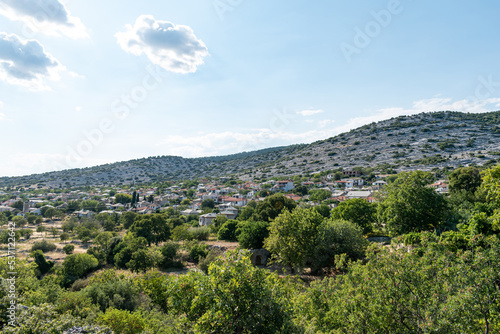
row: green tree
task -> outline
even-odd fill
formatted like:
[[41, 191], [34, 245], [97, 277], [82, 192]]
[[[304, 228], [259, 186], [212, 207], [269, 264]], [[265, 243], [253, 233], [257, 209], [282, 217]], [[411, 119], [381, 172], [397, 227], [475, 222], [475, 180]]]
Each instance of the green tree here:
[[418, 171], [412, 172], [403, 172], [399, 174], [396, 180], [385, 188], [387, 192], [386, 197], [381, 207], [381, 220], [386, 223], [387, 229], [394, 235], [399, 235], [412, 232], [431, 230], [438, 228], [443, 223], [446, 218], [447, 212], [447, 205], [443, 196], [439, 194], [433, 189], [426, 186], [433, 181], [432, 174], [428, 172]]
[[203, 200], [201, 204], [201, 209], [203, 210], [210, 209], [214, 209], [215, 207], [215, 201], [212, 199], [208, 198], [204, 200]]
[[272, 253], [273, 258], [288, 266], [293, 270], [299, 272], [303, 269], [313, 256], [315, 252], [318, 229], [324, 219], [318, 212], [312, 209], [306, 209], [298, 207], [291, 212], [285, 210], [270, 223], [269, 232], [269, 236], [264, 243], [264, 247]]
[[264, 240], [269, 236], [269, 222], [258, 222], [249, 221], [240, 223], [239, 232], [237, 237], [239, 244], [242, 248], [251, 249], [259, 249], [263, 248], [264, 244]]
[[23, 211], [24, 206], [24, 202], [21, 200], [19, 200], [13, 203], [12, 207], [18, 210]]
[[290, 211], [294, 209], [297, 205], [293, 200], [286, 197], [282, 194], [275, 194], [268, 197], [263, 201], [259, 202], [256, 206], [254, 214], [252, 220], [257, 221], [270, 221], [275, 218], [284, 211]]
[[137, 218], [131, 228], [131, 231], [138, 237], [143, 237], [147, 240], [149, 245], [152, 243], [158, 244], [169, 239], [171, 233], [170, 226], [167, 222], [166, 217], [160, 214], [148, 214]]
[[360, 226], [348, 221], [339, 220], [332, 218], [320, 224], [316, 241], [316, 246], [314, 255], [310, 261], [313, 271], [317, 271], [321, 269], [327, 269], [341, 265], [338, 260], [343, 261], [339, 256], [344, 255], [351, 260], [358, 260], [364, 257], [366, 248], [369, 242], [363, 236], [363, 231]]
[[224, 223], [221, 227], [218, 232], [218, 240], [233, 241], [237, 241], [237, 237], [238, 221], [234, 220], [228, 220], [228, 221]]
[[377, 210], [375, 204], [370, 203], [363, 199], [352, 199], [347, 201], [339, 203], [339, 205], [332, 210], [331, 217], [335, 219], [346, 220], [351, 222], [361, 227], [364, 234], [372, 232], [374, 224], [376, 221], [376, 216]]
[[133, 272], [145, 272], [154, 266], [154, 262], [148, 250], [146, 249], [139, 249], [136, 251], [132, 253], [131, 260], [125, 265]]
[[66, 284], [70, 284], [76, 280], [76, 279], [81, 278], [92, 271], [97, 268], [98, 264], [98, 260], [93, 256], [85, 253], [79, 254], [74, 254], [67, 256], [63, 262], [63, 267], [65, 278]]
[[310, 194], [309, 199], [312, 201], [317, 202], [321, 202], [331, 197], [332, 195], [331, 191], [328, 191], [324, 189], [319, 189], [317, 190], [312, 190], [308, 193]]
[[119, 193], [115, 195], [115, 203], [119, 203], [124, 204], [131, 203], [132, 201], [132, 195], [121, 193]]
[[125, 229], [129, 229], [132, 225], [133, 224], [135, 219], [137, 216], [137, 214], [131, 211], [127, 211], [122, 214], [119, 220], [119, 223], [123, 225]]
[[54, 208], [50, 207], [46, 209], [43, 215], [46, 218], [51, 219], [57, 214], [57, 210]]
[[75, 248], [75, 246], [70, 244], [63, 246], [63, 251], [68, 255], [72, 254]]
[[32, 252], [30, 256], [33, 257], [40, 275], [44, 275], [54, 266], [54, 262], [52, 261], [47, 262], [42, 250], [36, 250]]
[[464, 167], [455, 169], [449, 176], [449, 188], [451, 192], [456, 192], [462, 190], [466, 191], [473, 194], [480, 186], [482, 182], [482, 179], [479, 170], [475, 167]]
[[66, 210], [68, 213], [73, 213], [74, 211], [78, 211], [80, 208], [80, 202], [78, 201], [68, 201]]

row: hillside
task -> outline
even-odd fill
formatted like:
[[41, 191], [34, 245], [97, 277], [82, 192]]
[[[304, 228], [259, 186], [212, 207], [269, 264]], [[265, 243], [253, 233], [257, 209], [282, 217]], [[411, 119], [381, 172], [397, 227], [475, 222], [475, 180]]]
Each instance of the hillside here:
[[314, 173], [344, 167], [376, 167], [381, 171], [391, 167], [399, 170], [440, 168], [471, 164], [480, 165], [495, 163], [500, 156], [500, 111], [478, 114], [472, 114], [446, 111], [398, 117], [376, 123], [369, 124], [331, 138], [306, 145], [296, 145], [273, 148], [224, 156], [200, 158], [185, 158], [173, 156], [152, 157], [81, 169], [76, 169], [17, 177], [0, 177], [0, 187], [11, 186], [26, 186], [38, 184], [54, 187], [62, 187], [88, 185], [123, 184], [166, 181], [174, 181], [206, 177], [216, 177], [234, 175], [244, 179]]

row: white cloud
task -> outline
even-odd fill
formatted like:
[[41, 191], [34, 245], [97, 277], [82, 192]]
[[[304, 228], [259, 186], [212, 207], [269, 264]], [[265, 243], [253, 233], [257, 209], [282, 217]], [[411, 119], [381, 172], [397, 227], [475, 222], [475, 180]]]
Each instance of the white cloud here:
[[164, 154], [176, 155], [186, 157], [197, 157], [219, 155], [238, 153], [246, 151], [253, 151], [266, 148], [293, 144], [294, 143], [307, 143], [327, 138], [333, 135], [333, 130], [320, 131], [316, 130], [299, 133], [295, 133], [287, 131], [273, 131], [269, 129], [255, 129], [249, 132], [230, 132], [232, 131], [200, 134], [196, 136], [174, 135], [169, 135], [157, 145]]
[[151, 62], [162, 67], [166, 70], [176, 73], [192, 73], [196, 72], [198, 66], [203, 65], [203, 58], [208, 55], [208, 50], [204, 43], [196, 37], [193, 31], [189, 26], [179, 25], [166, 21], [155, 20], [154, 16], [148, 15], [142, 15], [137, 18], [134, 26], [130, 25], [125, 25], [126, 31], [116, 33], [115, 36], [119, 44], [123, 50], [137, 56], [144, 54], [148, 57]]
[[336, 120], [325, 119], [327, 120], [322, 120], [318, 122], [319, 127], [322, 128], [323, 128], [334, 123], [335, 121]]
[[[4, 113], [0, 113], [0, 120], [1, 122], [4, 118], [5, 120], [5, 115]], [[3, 106], [3, 102], [1, 100], [0, 102], [0, 108], [4, 107]]]
[[472, 100], [468, 99], [464, 99], [456, 101], [450, 98], [434, 97], [436, 98], [425, 99], [413, 102], [413, 107], [407, 109], [399, 107], [393, 107], [380, 109], [370, 116], [352, 118], [344, 125], [336, 127], [335, 130], [336, 134], [348, 131], [364, 125], [404, 115], [412, 115], [424, 112], [445, 111], [455, 111], [473, 113], [478, 113], [490, 111], [500, 106], [500, 98], [490, 98], [482, 100], [476, 99]]
[[60, 80], [60, 72], [66, 69], [52, 56], [46, 52], [41, 44], [34, 40], [26, 41], [22, 41], [17, 35], [8, 35], [5, 33], [0, 33], [0, 79], [11, 84], [19, 85], [27, 87], [33, 90], [46, 90], [50, 88], [45, 84], [46, 79], [53, 80]]
[[39, 32], [44, 34], [57, 36], [64, 35], [73, 39], [88, 38], [89, 36], [84, 25], [79, 18], [72, 16], [63, 4], [58, 0], [0, 0], [0, 14], [12, 20], [21, 21], [25, 23], [23, 27], [23, 34], [27, 37], [33, 37]]
[[304, 116], [311, 116], [317, 114], [322, 113], [325, 111], [321, 109], [306, 109], [308, 110], [298, 111], [297, 114]]

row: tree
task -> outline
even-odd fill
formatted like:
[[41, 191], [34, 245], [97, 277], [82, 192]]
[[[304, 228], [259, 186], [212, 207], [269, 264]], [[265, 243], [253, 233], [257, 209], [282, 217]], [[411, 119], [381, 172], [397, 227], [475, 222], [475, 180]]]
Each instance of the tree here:
[[332, 218], [336, 219], [345, 220], [349, 221], [361, 227], [364, 234], [372, 232], [374, 223], [376, 220], [376, 205], [370, 203], [363, 199], [352, 199], [347, 201], [339, 203], [339, 205], [332, 210]]
[[363, 231], [361, 227], [349, 221], [340, 220], [332, 218], [319, 225], [314, 256], [311, 260], [311, 266], [314, 271], [326, 268], [331, 268], [338, 264], [335, 257], [344, 254], [351, 260], [357, 260], [363, 258], [365, 254], [365, 250], [369, 242], [363, 236]]
[[310, 260], [314, 254], [316, 243], [318, 229], [324, 219], [318, 212], [312, 209], [306, 209], [298, 207], [291, 212], [285, 210], [270, 223], [269, 232], [269, 236], [264, 242], [264, 247], [273, 254], [273, 258], [288, 266], [293, 270], [300, 272]]
[[312, 201], [317, 202], [321, 202], [331, 197], [332, 195], [331, 191], [328, 191], [324, 189], [319, 189], [317, 190], [311, 190], [309, 199]]
[[42, 250], [36, 250], [31, 253], [32, 258], [33, 257], [40, 275], [44, 275], [45, 274], [54, 266], [54, 262], [52, 261], [47, 262]]
[[119, 223], [123, 225], [125, 229], [129, 229], [131, 227], [134, 222], [134, 221], [137, 216], [137, 214], [131, 211], [126, 211], [128, 212], [123, 213], [119, 220]]
[[45, 232], [46, 232], [46, 228], [45, 226], [41, 226], [41, 225], [37, 227], [36, 232], [40, 233]]
[[43, 215], [46, 218], [51, 219], [57, 214], [57, 210], [54, 208], [50, 207], [46, 209]]
[[98, 265], [98, 260], [94, 256], [84, 253], [79, 254], [74, 254], [67, 256], [63, 262], [63, 267], [64, 273], [66, 277], [66, 281], [71, 283], [75, 280], [83, 277], [90, 272], [95, 269]]
[[293, 200], [286, 197], [282, 194], [275, 194], [268, 197], [263, 201], [259, 202], [256, 207], [254, 215], [251, 220], [258, 221], [270, 221], [275, 218], [284, 211], [290, 211], [294, 209], [297, 205]]
[[479, 170], [475, 167], [464, 167], [455, 169], [449, 176], [449, 187], [451, 192], [456, 192], [462, 190], [464, 190], [472, 194], [481, 186], [482, 180]]
[[131, 228], [131, 231], [138, 237], [143, 237], [147, 240], [149, 245], [152, 243], [158, 244], [169, 239], [171, 233], [169, 224], [167, 224], [167, 220], [164, 215], [158, 214], [148, 214], [137, 218]]
[[12, 207], [21, 211], [23, 211], [24, 206], [24, 202], [21, 200], [19, 200], [13, 203]]
[[228, 221], [224, 223], [221, 227], [218, 232], [218, 240], [233, 241], [237, 241], [237, 237], [236, 233], [238, 228], [238, 221], [234, 220], [228, 220]]
[[131, 259], [126, 265], [132, 272], [145, 272], [149, 269], [154, 266], [154, 262], [148, 250], [149, 249], [139, 249], [132, 254]]
[[483, 179], [482, 188], [485, 192], [488, 200], [494, 202], [498, 206], [500, 206], [500, 165], [497, 166], [484, 171]]
[[70, 237], [69, 233], [65, 232], [64, 232], [60, 234], [60, 240], [64, 242], [65, 241], [69, 239]]
[[240, 223], [239, 232], [237, 237], [239, 244], [242, 248], [251, 249], [259, 249], [263, 248], [265, 238], [269, 237], [269, 222], [258, 222], [249, 221]]
[[210, 209], [214, 209], [215, 207], [215, 201], [213, 199], [207, 198], [208, 199], [204, 199], [201, 203], [201, 209], [203, 210]]
[[64, 250], [65, 254], [69, 255], [73, 253], [75, 246], [70, 244], [63, 246], [63, 252]]
[[413, 172], [403, 172], [399, 174], [396, 180], [385, 188], [387, 192], [386, 197], [382, 204], [380, 214], [382, 221], [386, 223], [386, 228], [394, 235], [398, 235], [413, 232], [423, 231], [436, 229], [444, 222], [447, 212], [447, 205], [444, 197], [436, 192], [433, 188], [427, 187], [433, 180], [431, 172], [415, 171]]
[[132, 195], [121, 193], [119, 193], [115, 195], [115, 203], [125, 204], [133, 202], [132, 201]]
[[14, 222], [16, 227], [22, 227], [26, 225], [27, 224], [27, 220], [24, 217], [20, 216], [16, 216], [12, 218], [12, 222]]

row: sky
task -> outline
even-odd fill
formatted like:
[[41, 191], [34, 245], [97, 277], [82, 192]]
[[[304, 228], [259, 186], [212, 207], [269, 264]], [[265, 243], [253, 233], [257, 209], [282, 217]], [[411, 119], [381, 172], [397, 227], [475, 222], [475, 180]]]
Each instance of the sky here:
[[498, 15], [500, 3], [490, 0], [480, 2], [412, 0], [367, 1], [233, 0], [157, 0], [140, 1], [123, 0], [0, 0], [0, 176], [13, 176], [84, 167], [152, 156], [173, 155], [187, 157], [222, 155], [325, 139], [365, 124], [401, 115], [443, 110], [482, 112], [500, 110], [500, 22]]

